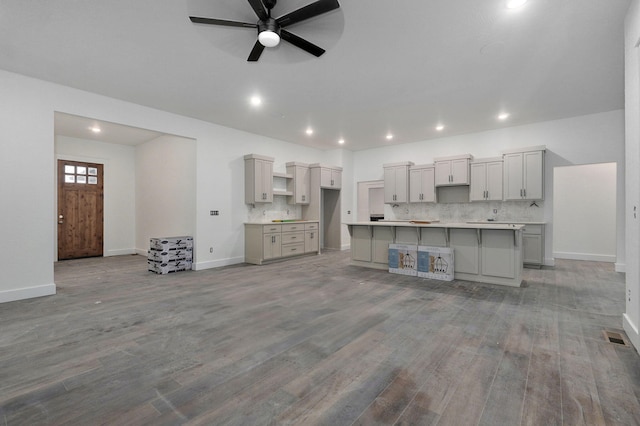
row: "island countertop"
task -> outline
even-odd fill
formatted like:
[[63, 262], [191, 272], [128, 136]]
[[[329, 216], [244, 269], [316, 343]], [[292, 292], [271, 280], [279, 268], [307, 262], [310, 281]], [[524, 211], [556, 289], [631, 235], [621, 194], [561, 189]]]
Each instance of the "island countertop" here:
[[481, 229], [504, 230], [520, 230], [526, 227], [524, 225], [519, 223], [491, 222], [451, 222], [447, 223], [415, 220], [410, 221], [366, 221], [346, 223], [344, 224], [348, 226], [370, 226], [405, 227], [434, 228], [445, 228], [468, 229]]

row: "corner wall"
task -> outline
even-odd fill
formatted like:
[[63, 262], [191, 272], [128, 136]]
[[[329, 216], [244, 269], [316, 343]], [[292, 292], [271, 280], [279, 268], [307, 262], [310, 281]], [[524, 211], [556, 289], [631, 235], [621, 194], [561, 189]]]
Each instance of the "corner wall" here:
[[626, 221], [626, 246], [628, 262], [626, 273], [626, 311], [623, 317], [624, 328], [636, 349], [640, 351], [640, 335], [639, 330], [640, 320], [640, 228], [638, 223], [640, 212], [640, 158], [640, 53], [638, 47], [640, 40], [640, 0], [633, 0], [625, 20], [625, 121], [626, 197], [626, 206], [624, 210], [624, 217]]

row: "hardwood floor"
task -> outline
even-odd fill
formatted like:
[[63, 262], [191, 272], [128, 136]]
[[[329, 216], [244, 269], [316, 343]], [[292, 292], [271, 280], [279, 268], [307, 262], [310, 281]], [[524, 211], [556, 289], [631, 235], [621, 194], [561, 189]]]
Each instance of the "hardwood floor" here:
[[285, 424], [361, 425], [384, 424], [413, 425], [544, 425], [579, 424], [640, 425], [640, 358], [633, 348], [606, 342], [602, 330], [620, 332], [624, 302], [624, 275], [615, 273], [611, 264], [559, 260], [555, 269], [525, 270], [525, 284], [521, 289], [465, 282], [440, 282], [350, 266], [348, 252], [330, 252], [263, 266], [238, 266], [160, 276], [146, 271], [146, 260], [138, 255], [58, 262], [55, 267], [58, 295], [0, 305], [0, 425], [81, 424], [152, 425]]

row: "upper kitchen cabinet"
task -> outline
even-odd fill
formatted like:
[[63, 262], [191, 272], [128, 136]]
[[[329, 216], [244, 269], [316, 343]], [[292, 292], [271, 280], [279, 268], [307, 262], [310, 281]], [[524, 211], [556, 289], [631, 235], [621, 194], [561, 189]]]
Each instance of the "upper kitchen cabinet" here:
[[469, 185], [470, 181], [469, 174], [469, 165], [474, 156], [468, 154], [458, 156], [435, 158], [435, 186]]
[[409, 167], [414, 164], [411, 162], [403, 162], [399, 163], [383, 164], [384, 172], [384, 202], [389, 204], [400, 203], [407, 203], [409, 196]]
[[250, 204], [265, 203], [269, 203], [273, 202], [273, 168], [274, 158], [270, 157], [253, 154], [244, 155], [245, 167], [245, 203]]
[[293, 179], [287, 181], [287, 191], [293, 193], [293, 195], [289, 197], [288, 204], [300, 204], [304, 205], [309, 204], [310, 196], [310, 170], [308, 164], [296, 162], [288, 162], [286, 165], [287, 174], [293, 175]]
[[432, 163], [427, 165], [423, 165], [411, 166], [409, 170], [409, 203], [436, 202], [435, 189], [435, 167]]
[[544, 200], [544, 158], [545, 146], [538, 146], [536, 147], [515, 149], [506, 151], [503, 151], [504, 169], [504, 200]]
[[342, 168], [335, 166], [326, 166], [315, 163], [310, 165], [310, 168], [320, 168], [320, 187], [327, 189], [341, 189], [342, 177]]
[[471, 180], [470, 187], [470, 201], [501, 201], [503, 198], [503, 158], [496, 158], [478, 159], [471, 162], [470, 167]]

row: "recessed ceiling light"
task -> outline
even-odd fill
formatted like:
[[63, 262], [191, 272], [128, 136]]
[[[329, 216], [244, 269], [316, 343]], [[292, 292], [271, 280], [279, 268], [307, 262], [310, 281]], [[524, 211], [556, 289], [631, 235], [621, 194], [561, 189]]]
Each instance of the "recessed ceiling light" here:
[[343, 139], [341, 139], [337, 142], [340, 144], [344, 144], [345, 142], [345, 140]]
[[309, 127], [309, 128], [306, 129], [305, 133], [308, 135], [312, 135], [314, 133], [313, 129]]
[[89, 128], [93, 133], [100, 133], [101, 131], [100, 127], [96, 126], [93, 126]]
[[444, 130], [444, 127], [446, 127], [442, 124], [438, 124], [435, 129], [438, 131], [440, 131]]
[[255, 95], [250, 98], [250, 104], [255, 107], [257, 107], [261, 105], [262, 104], [262, 100], [259, 96]]
[[509, 113], [503, 112], [504, 113], [500, 113], [497, 118], [502, 121], [508, 119], [510, 115]]
[[394, 136], [390, 133], [389, 132], [386, 136], [387, 141], [388, 140], [392, 140]]
[[506, 5], [507, 8], [510, 9], [514, 9], [519, 8], [523, 6], [527, 3], [527, 0], [507, 0]]

